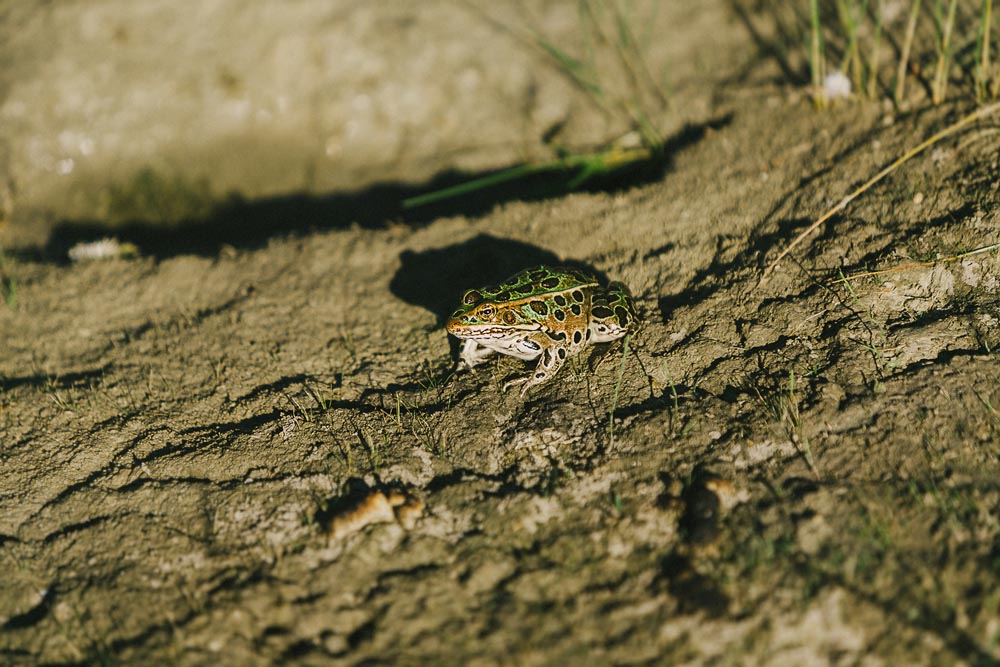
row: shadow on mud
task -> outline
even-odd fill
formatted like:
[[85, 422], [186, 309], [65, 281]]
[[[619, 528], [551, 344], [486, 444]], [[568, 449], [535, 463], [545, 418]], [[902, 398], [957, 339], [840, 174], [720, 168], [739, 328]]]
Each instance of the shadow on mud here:
[[525, 268], [540, 264], [559, 264], [559, 259], [554, 253], [527, 243], [483, 234], [454, 245], [419, 252], [403, 251], [400, 256], [401, 266], [390, 283], [392, 293], [405, 302], [423, 307], [434, 313], [440, 325], [458, 305], [463, 291], [474, 287], [497, 283]]
[[595, 275], [606, 283], [608, 278], [590, 266], [576, 261], [560, 259], [556, 254], [528, 243], [482, 234], [471, 239], [452, 245], [420, 252], [404, 251], [400, 254], [401, 266], [389, 285], [392, 293], [405, 302], [423, 307], [434, 313], [441, 324], [458, 305], [463, 291], [470, 288], [496, 284], [526, 268], [541, 264], [573, 266]]
[[45, 388], [49, 390], [63, 390], [88, 386], [104, 377], [111, 364], [106, 364], [98, 368], [54, 374], [38, 373], [31, 375], [8, 377], [0, 376], [0, 393], [24, 387]]
[[[441, 217], [458, 216], [477, 217], [508, 201], [533, 201], [562, 196], [569, 192], [568, 186], [578, 174], [574, 171], [552, 171], [527, 175], [518, 179], [427, 205], [410, 208], [402, 206], [405, 200], [499, 174], [505, 170], [470, 172], [449, 170], [440, 173], [424, 184], [379, 183], [357, 191], [319, 195], [301, 193], [251, 200], [234, 197], [215, 206], [208, 215], [171, 223], [149, 219], [137, 219], [114, 224], [98, 220], [65, 220], [56, 224], [38, 259], [64, 261], [69, 248], [76, 244], [112, 236], [118, 240], [136, 245], [142, 254], [162, 259], [183, 254], [214, 256], [223, 248], [250, 249], [263, 246], [272, 238], [354, 226], [370, 229], [381, 229], [393, 224], [419, 226]], [[677, 152], [701, 140], [708, 131], [723, 127], [731, 121], [729, 116], [684, 127], [666, 142], [653, 157], [601, 175], [591, 177], [578, 191], [613, 192], [660, 180]]]

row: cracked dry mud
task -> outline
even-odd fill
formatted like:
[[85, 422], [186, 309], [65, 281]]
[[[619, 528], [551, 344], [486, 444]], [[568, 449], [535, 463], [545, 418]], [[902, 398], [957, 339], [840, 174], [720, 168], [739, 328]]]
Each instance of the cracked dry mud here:
[[[155, 30], [132, 4], [110, 1], [12, 10], [3, 28], [20, 54], [4, 80], [0, 137], [12, 199], [1, 268], [7, 298], [0, 315], [0, 658], [3, 664], [342, 665], [659, 665], [991, 665], [1000, 660], [1000, 260], [995, 252], [839, 283], [842, 274], [913, 264], [1000, 242], [996, 130], [962, 135], [909, 164], [826, 225], [763, 286], [760, 270], [795, 234], [858, 183], [957, 116], [951, 107], [891, 117], [876, 105], [850, 103], [818, 113], [753, 43], [726, 3], [666, 4], [653, 63], [670, 63], [673, 103], [663, 119], [671, 137], [702, 128], [657, 177], [632, 187], [524, 201], [512, 196], [475, 209], [403, 215], [392, 204], [447, 168], [475, 171], [505, 166], [556, 120], [576, 143], [596, 142], [620, 128], [593, 111], [544, 59], [500, 28], [520, 21], [514, 3], [495, 10], [443, 3], [318, 7], [265, 3], [251, 22], [238, 3], [219, 0], [210, 15], [176, 16], [168, 3], [144, 2], [176, 47], [176, 99], [161, 99], [159, 139], [149, 137], [125, 104], [112, 121], [88, 120], [98, 148], [59, 180], [38, 161], [45, 138], [76, 130], [81, 119], [54, 110], [28, 121], [16, 111], [39, 95], [66, 93], [81, 76], [95, 95], [125, 100], [82, 53], [107, 36], [126, 80], [148, 81], [142, 57]], [[505, 357], [471, 373], [453, 373], [457, 347], [440, 326], [463, 292], [537, 263], [574, 260], [631, 287], [646, 323], [628, 351], [590, 371], [581, 359], [524, 399], [499, 387], [525, 364]], [[140, 137], [156, 150], [153, 168], [244, 197], [180, 225], [116, 212], [106, 204], [141, 160]], [[191, 127], [188, 114], [219, 120], [222, 102], [263, 104], [278, 74], [299, 61], [311, 64], [289, 90], [288, 126]], [[139, 258], [72, 264], [61, 254], [85, 229], [137, 243]], [[271, 44], [244, 61], [191, 47], [195, 24], [240, 26], [239, 45]], [[556, 39], [572, 39], [574, 3], [542, 3], [532, 19]], [[25, 46], [79, 23], [85, 30], [49, 54]], [[359, 134], [336, 134], [351, 113], [361, 113]], [[351, 111], [345, 89], [376, 103]], [[416, 113], [377, 106], [398, 96]], [[35, 76], [51, 77], [56, 93], [34, 87]], [[249, 177], [246, 156], [268, 156]], [[182, 86], [204, 70], [206, 86]]]

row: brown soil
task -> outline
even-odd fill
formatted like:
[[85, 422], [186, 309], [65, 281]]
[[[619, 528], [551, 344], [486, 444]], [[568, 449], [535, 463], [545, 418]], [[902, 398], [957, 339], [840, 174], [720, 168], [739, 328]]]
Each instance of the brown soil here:
[[[827, 223], [762, 286], [761, 270], [801, 229], [871, 175], [963, 112], [958, 106], [897, 112], [876, 103], [846, 102], [818, 113], [725, 2], [668, 3], [648, 21], [651, 77], [667, 72], [670, 105], [658, 120], [671, 148], [667, 163], [628, 182], [598, 183], [588, 192], [542, 197], [530, 182], [415, 211], [400, 210], [399, 199], [523, 160], [548, 158], [542, 135], [567, 145], [595, 145], [626, 129], [614, 115], [602, 114], [526, 36], [528, 27], [570, 50], [580, 47], [576, 3], [452, 3], [298, 3], [216, 0], [192, 16], [161, 0], [14, 4], [0, 14], [0, 135], [0, 200], [6, 220], [0, 269], [0, 661], [5, 664], [338, 665], [887, 665], [996, 664], [1000, 659], [1000, 262], [996, 251], [932, 262], [1000, 241], [1000, 157], [995, 123], [951, 138], [908, 164]], [[440, 325], [463, 291], [537, 263], [573, 260], [631, 286], [646, 322], [628, 348], [591, 371], [583, 359], [524, 399], [499, 387], [526, 366], [510, 357], [455, 374], [456, 346]], [[70, 246], [106, 236], [136, 245], [138, 257], [70, 263]], [[842, 282], [839, 275], [908, 265], [905, 270]]]

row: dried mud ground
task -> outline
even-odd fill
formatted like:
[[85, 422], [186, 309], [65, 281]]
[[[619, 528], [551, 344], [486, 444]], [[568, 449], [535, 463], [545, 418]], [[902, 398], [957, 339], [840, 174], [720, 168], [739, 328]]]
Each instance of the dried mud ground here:
[[[877, 104], [848, 102], [819, 113], [756, 48], [741, 24], [719, 2], [696, 11], [669, 9], [681, 42], [669, 54], [675, 85], [665, 123], [681, 141], [663, 173], [633, 186], [526, 201], [510, 196], [470, 213], [455, 207], [420, 219], [381, 212], [380, 202], [436, 175], [417, 159], [392, 176], [415, 185], [383, 187], [362, 150], [345, 184], [250, 196], [221, 216], [186, 225], [101, 225], [79, 212], [80, 198], [45, 195], [17, 163], [18, 128], [5, 130], [12, 201], [2, 266], [5, 303], [0, 310], [0, 663], [16, 665], [555, 665], [991, 665], [1000, 663], [1000, 266], [996, 251], [932, 262], [1000, 241], [1000, 161], [995, 123], [955, 137], [908, 164], [825, 225], [762, 286], [760, 269], [802, 229], [859, 183], [959, 115], [957, 106], [895, 114]], [[574, 260], [631, 286], [646, 321], [639, 335], [592, 371], [582, 359], [525, 399], [499, 388], [526, 365], [506, 357], [472, 372], [454, 373], [456, 347], [440, 324], [464, 290], [536, 263]], [[505, 53], [510, 36], [455, 8], [454, 24], [398, 21], [383, 40], [419, 44], [412, 31], [454, 30], [447, 63], [463, 48]], [[68, 263], [57, 233], [84, 229], [137, 243], [138, 258]], [[488, 138], [525, 132], [521, 106], [487, 96], [474, 99]], [[427, 160], [465, 129], [426, 120]], [[478, 152], [472, 170], [509, 164], [504, 152]], [[908, 269], [841, 283], [839, 275], [910, 265]], [[531, 80], [514, 78], [511, 97], [538, 95]], [[88, 25], [132, 17], [122, 6]], [[587, 115], [583, 103], [561, 107], [570, 120]], [[403, 4], [358, 12], [417, 13]], [[524, 67], [547, 70], [542, 57], [528, 52]], [[579, 136], [608, 130], [589, 117]], [[7, 113], [24, 88], [7, 85]]]

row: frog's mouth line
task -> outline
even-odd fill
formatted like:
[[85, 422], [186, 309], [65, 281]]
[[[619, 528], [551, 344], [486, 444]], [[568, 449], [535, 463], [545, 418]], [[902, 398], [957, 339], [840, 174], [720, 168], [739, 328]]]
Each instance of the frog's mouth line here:
[[451, 334], [461, 338], [504, 338], [509, 337], [516, 332], [530, 332], [540, 330], [541, 326], [536, 324], [510, 325], [471, 325], [459, 324], [453, 325], [450, 323], [446, 326], [446, 330]]

